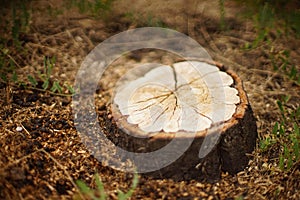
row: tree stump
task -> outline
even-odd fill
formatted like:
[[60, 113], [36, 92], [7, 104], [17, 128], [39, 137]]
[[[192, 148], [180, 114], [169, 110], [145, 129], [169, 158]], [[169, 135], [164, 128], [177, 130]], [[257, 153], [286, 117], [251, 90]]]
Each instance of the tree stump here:
[[158, 151], [172, 142], [177, 141], [173, 145], [175, 154], [171, 152], [166, 153], [157, 160], [147, 158], [134, 164], [139, 167], [166, 160], [175, 155], [178, 150], [184, 149], [175, 160], [154, 171], [144, 173], [157, 178], [172, 178], [176, 180], [188, 180], [192, 179], [213, 181], [219, 179], [222, 170], [233, 175], [246, 167], [249, 159], [246, 154], [252, 152], [255, 146], [257, 134], [256, 123], [246, 93], [243, 88], [241, 79], [232, 71], [220, 64], [213, 61], [191, 60], [189, 61], [179, 61], [171, 65], [164, 65], [137, 67], [129, 76], [125, 76], [118, 84], [118, 88], [115, 92], [111, 106], [111, 113], [113, 117], [113, 126], [118, 136], [118, 145], [130, 152], [141, 153], [149, 153]]

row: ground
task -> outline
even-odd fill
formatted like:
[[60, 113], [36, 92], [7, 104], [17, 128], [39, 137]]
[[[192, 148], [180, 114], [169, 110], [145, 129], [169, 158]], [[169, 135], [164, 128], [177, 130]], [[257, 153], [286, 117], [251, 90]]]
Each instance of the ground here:
[[[186, 1], [180, 0], [170, 1], [134, 1], [116, 0], [107, 12], [95, 17], [88, 12], [78, 13], [80, 6], [66, 5], [64, 1], [28, 1], [26, 5], [30, 11], [28, 23], [24, 26], [26, 30], [10, 31], [15, 24], [12, 14], [13, 5], [4, 1], [2, 11], [1, 34], [4, 39], [1, 40], [1, 63], [7, 65], [6, 58], [15, 65], [15, 71], [18, 76], [18, 82], [27, 82], [25, 86], [14, 83], [13, 78], [0, 82], [1, 97], [0, 126], [0, 199], [65, 199], [80, 198], [80, 191], [75, 181], [79, 179], [94, 187], [94, 173], [98, 172], [110, 199], [116, 199], [118, 190], [127, 191], [131, 186], [133, 175], [102, 166], [88, 151], [82, 143], [74, 125], [70, 93], [63, 87], [65, 95], [41, 90], [43, 82], [40, 78], [35, 88], [28, 82], [27, 75], [38, 77], [43, 68], [44, 57], [57, 59], [50, 77], [52, 84], [55, 80], [72, 85], [81, 63], [87, 54], [98, 44], [110, 36], [129, 29], [146, 26], [162, 26], [175, 29], [190, 36], [205, 48], [214, 60], [222, 63], [237, 73], [242, 79], [257, 121], [259, 135], [255, 151], [248, 155], [250, 159], [248, 168], [235, 175], [222, 174], [222, 179], [215, 183], [199, 182], [194, 180], [177, 182], [170, 179], [155, 180], [147, 177], [140, 176], [138, 186], [131, 199], [294, 199], [300, 199], [300, 161], [294, 162], [289, 170], [281, 170], [278, 166], [280, 145], [274, 145], [265, 151], [260, 148], [260, 141], [271, 135], [275, 122], [280, 122], [283, 118], [276, 102], [285, 96], [289, 96], [288, 108], [299, 108], [300, 87], [298, 83], [280, 70], [285, 61], [295, 66], [299, 75], [300, 41], [294, 33], [281, 34], [273, 30], [268, 31], [268, 37], [271, 41], [262, 40], [254, 47], [253, 42], [257, 37], [257, 28], [252, 16], [245, 17], [242, 13], [246, 6], [235, 1], [225, 1], [225, 27], [221, 28], [222, 24], [218, 1]], [[150, 57], [154, 60], [160, 59], [161, 52], [146, 52], [133, 53], [123, 57], [129, 64], [139, 62]], [[99, 99], [98, 112], [105, 110], [105, 99]], [[24, 9], [18, 9], [20, 15], [25, 14]], [[279, 70], [274, 70], [275, 65], [279, 65]], [[12, 37], [17, 32], [17, 38]], [[22, 42], [18, 45], [16, 39]], [[100, 84], [105, 88], [105, 82]], [[19, 126], [23, 130], [16, 130]]]

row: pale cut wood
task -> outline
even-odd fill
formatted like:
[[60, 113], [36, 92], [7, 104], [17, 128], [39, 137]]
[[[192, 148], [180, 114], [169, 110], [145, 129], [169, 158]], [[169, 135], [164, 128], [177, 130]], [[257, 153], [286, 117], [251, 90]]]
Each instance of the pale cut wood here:
[[[229, 87], [233, 84], [233, 80], [227, 73], [220, 71], [216, 66], [203, 62], [189, 61], [179, 62], [169, 65], [162, 65], [152, 69], [137, 79], [127, 82], [122, 82], [122, 88], [118, 88], [114, 98], [114, 102], [123, 116], [128, 116], [127, 120], [129, 124], [137, 125], [146, 135], [161, 131], [167, 132], [190, 131], [201, 131], [210, 127], [214, 124], [226, 121], [231, 118], [236, 109], [236, 105], [239, 101], [238, 93], [235, 88]], [[141, 70], [142, 67], [136, 67], [135, 70]]]

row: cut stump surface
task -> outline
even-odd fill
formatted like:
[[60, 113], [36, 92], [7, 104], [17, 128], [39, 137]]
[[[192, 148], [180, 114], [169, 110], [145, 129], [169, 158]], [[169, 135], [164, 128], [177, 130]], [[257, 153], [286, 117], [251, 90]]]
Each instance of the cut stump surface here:
[[[219, 179], [222, 170], [233, 174], [245, 169], [249, 159], [246, 154], [251, 153], [256, 145], [257, 129], [254, 116], [241, 80], [233, 71], [227, 69], [221, 64], [210, 61], [192, 60], [194, 61], [179, 61], [169, 66], [165, 65], [159, 65], [155, 67], [136, 67], [136, 71], [125, 77], [119, 82], [111, 107], [111, 111], [113, 118], [113, 126], [118, 133], [118, 144], [130, 152], [145, 153], [158, 151], [173, 141], [178, 141], [178, 145], [174, 151], [180, 150], [184, 145], [184, 151], [174, 161], [159, 169], [145, 174], [160, 178], [172, 178], [178, 180], [188, 180], [192, 179], [213, 181]], [[168, 159], [172, 154], [161, 155], [160, 160], [147, 161], [135, 164], [138, 168], [150, 162], [157, 162]]]

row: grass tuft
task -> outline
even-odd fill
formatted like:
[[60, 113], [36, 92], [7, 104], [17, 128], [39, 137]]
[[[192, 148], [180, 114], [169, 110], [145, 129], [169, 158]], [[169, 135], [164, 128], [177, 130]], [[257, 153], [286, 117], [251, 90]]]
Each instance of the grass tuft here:
[[[87, 185], [81, 180], [77, 180], [76, 183], [78, 186], [80, 190], [80, 192], [84, 194], [86, 198], [94, 200], [106, 200], [108, 196], [107, 195], [105, 191], [104, 186], [100, 178], [99, 174], [96, 173], [94, 177], [95, 177], [95, 182], [96, 188], [94, 189], [91, 188]], [[138, 184], [138, 175], [139, 174], [135, 173], [134, 174], [132, 185], [130, 189], [127, 193], [125, 193], [120, 190], [118, 190], [118, 200], [125, 200], [131, 197]], [[76, 200], [79, 197], [75, 197]]]
[[74, 7], [78, 9], [80, 13], [90, 14], [91, 15], [94, 17], [105, 17], [106, 13], [111, 10], [111, 7], [114, 0], [65, 0], [66, 7], [70, 9], [70, 8], [74, 8]]
[[299, 152], [300, 148], [300, 135], [299, 131], [300, 115], [300, 107], [292, 107], [292, 108], [288, 105], [289, 97], [285, 97], [281, 99], [283, 100], [278, 100], [277, 103], [281, 116], [281, 120], [278, 122], [276, 122], [270, 135], [260, 141], [260, 148], [263, 152], [267, 151], [276, 145], [279, 146], [278, 155], [279, 155], [278, 159], [278, 163], [279, 169], [284, 170], [282, 171], [290, 170], [296, 162], [300, 160]]
[[276, 37], [289, 36], [291, 33], [299, 37], [300, 37], [300, 12], [299, 3], [295, 0], [289, 0], [285, 1], [279, 0], [253, 0], [255, 1], [247, 0], [245, 1], [237, 0], [235, 1], [242, 3], [247, 7], [243, 15], [247, 18], [252, 18], [256, 30], [257, 36], [255, 40], [251, 43], [246, 43], [244, 49], [252, 49], [257, 47], [261, 44], [265, 42], [270, 43], [274, 38], [270, 36], [272, 32]]

